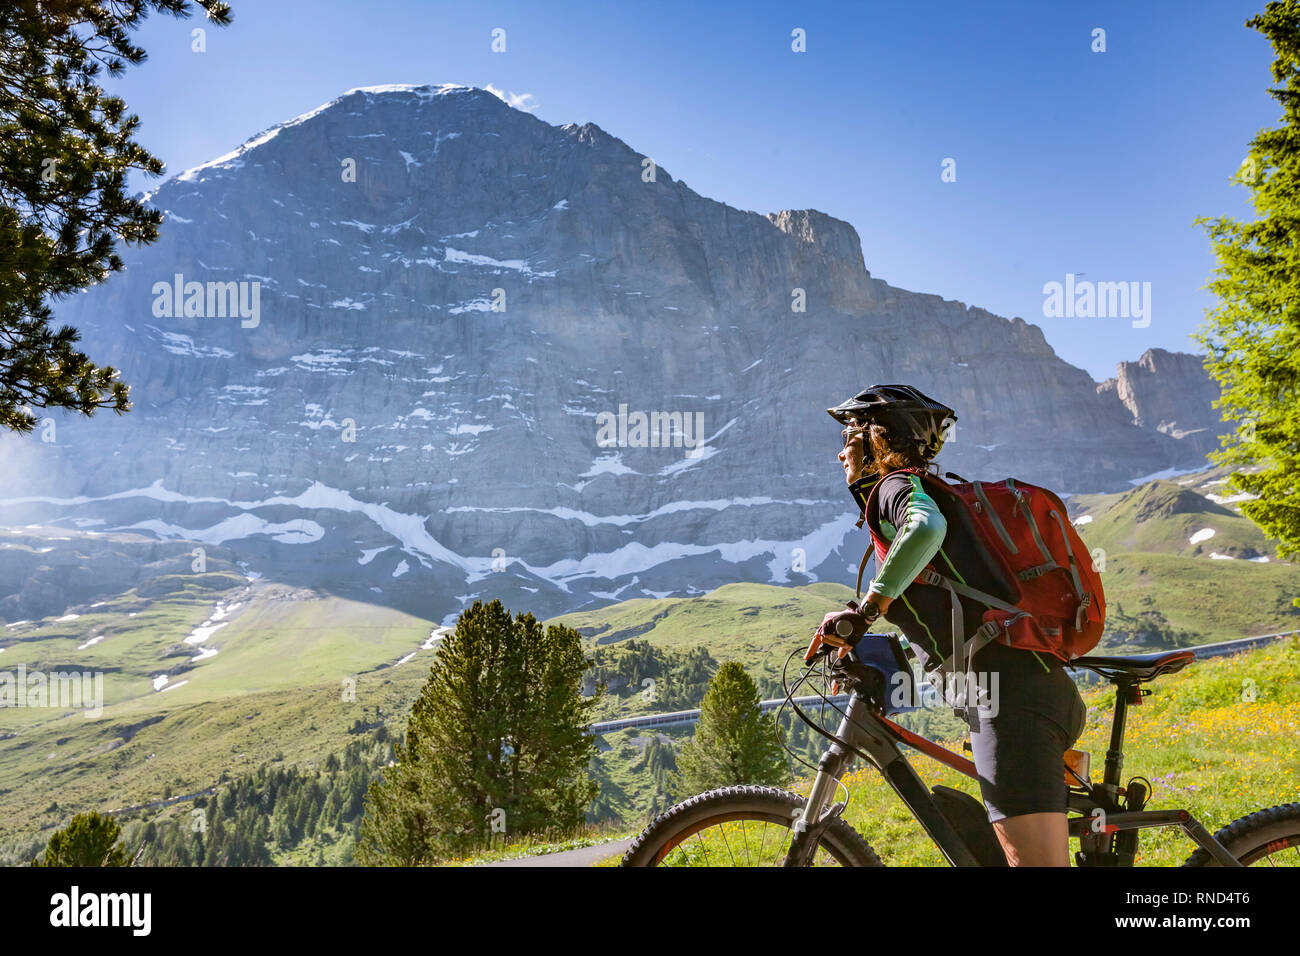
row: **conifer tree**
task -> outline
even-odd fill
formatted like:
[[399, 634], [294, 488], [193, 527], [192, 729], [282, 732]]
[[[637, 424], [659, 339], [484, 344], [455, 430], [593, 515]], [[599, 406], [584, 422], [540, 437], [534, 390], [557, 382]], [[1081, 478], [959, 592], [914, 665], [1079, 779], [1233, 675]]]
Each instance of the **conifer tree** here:
[[546, 830], [568, 830], [583, 822], [597, 790], [586, 769], [596, 747], [587, 730], [596, 701], [581, 697], [581, 678], [588, 665], [577, 631], [558, 625], [544, 628], [531, 614], [512, 615], [499, 601], [477, 602], [460, 616], [454, 632], [440, 643], [427, 681], [409, 716], [405, 740], [395, 748], [396, 765], [386, 768], [383, 780], [370, 786], [357, 856], [362, 862], [407, 865], [429, 862], [487, 844], [503, 824], [507, 836]]
[[68, 825], [53, 834], [44, 852], [30, 863], [35, 867], [76, 867], [127, 866], [131, 863], [119, 842], [121, 831], [119, 824], [110, 816], [91, 811], [74, 816]]
[[1258, 497], [1241, 502], [1241, 512], [1279, 542], [1282, 558], [1300, 557], [1300, 371], [1300, 0], [1267, 3], [1264, 11], [1245, 23], [1270, 39], [1276, 55], [1270, 72], [1278, 86], [1269, 91], [1283, 108], [1279, 126], [1259, 131], [1249, 145], [1249, 154], [1233, 179], [1248, 190], [1258, 218], [1246, 223], [1225, 217], [1198, 219], [1212, 240], [1219, 267], [1208, 287], [1219, 300], [1197, 337], [1208, 351], [1207, 368], [1223, 388], [1219, 404], [1225, 419], [1239, 423], [1214, 458], [1218, 463], [1260, 467], [1235, 471], [1230, 478], [1232, 488]]
[[756, 685], [738, 662], [732, 661], [722, 665], [710, 683], [701, 704], [701, 713], [694, 737], [684, 745], [677, 759], [678, 772], [675, 789], [681, 797], [732, 784], [757, 784], [785, 786], [790, 776], [774, 719], [761, 713]]
[[50, 328], [51, 302], [101, 281], [122, 267], [116, 244], [154, 242], [163, 214], [126, 194], [127, 174], [134, 169], [158, 176], [164, 165], [133, 139], [140, 122], [120, 97], [106, 95], [100, 84], [101, 70], [114, 77], [145, 59], [145, 51], [129, 39], [152, 10], [183, 18], [202, 8], [211, 24], [230, 23], [230, 8], [219, 0], [120, 0], [112, 3], [78, 0], [39, 2], [0, 3], [0, 428], [30, 432], [37, 420], [31, 408], [61, 407], [88, 415], [105, 406], [121, 414], [129, 409], [128, 389], [112, 367], [99, 367], [74, 347], [80, 335], [73, 327]]

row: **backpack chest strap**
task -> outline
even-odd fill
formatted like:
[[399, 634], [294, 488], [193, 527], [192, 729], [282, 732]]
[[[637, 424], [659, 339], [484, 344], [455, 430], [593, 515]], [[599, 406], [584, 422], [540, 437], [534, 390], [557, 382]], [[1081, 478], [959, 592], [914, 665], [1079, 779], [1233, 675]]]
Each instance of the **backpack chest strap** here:
[[986, 592], [952, 580], [927, 567], [918, 574], [916, 580], [922, 583], [943, 588], [1000, 610], [1019, 613], [1020, 609]]

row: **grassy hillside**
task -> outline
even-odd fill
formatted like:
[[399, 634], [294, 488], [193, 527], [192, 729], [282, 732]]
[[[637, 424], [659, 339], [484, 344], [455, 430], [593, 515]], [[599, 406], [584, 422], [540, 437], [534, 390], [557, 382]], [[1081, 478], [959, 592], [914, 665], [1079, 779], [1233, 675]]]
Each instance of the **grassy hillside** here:
[[797, 645], [806, 644], [826, 613], [842, 608], [853, 595], [853, 589], [840, 584], [827, 582], [798, 587], [787, 587], [750, 583], [724, 585], [704, 595], [689, 598], [635, 599], [596, 610], [563, 615], [547, 622], [571, 626], [591, 641], [593, 648], [635, 639], [650, 641], [658, 647], [674, 649], [705, 648], [720, 663], [739, 660], [763, 688], [773, 690], [789, 652]]
[[[1202, 493], [1171, 481], [1155, 481], [1118, 496], [1093, 496], [1085, 513], [1072, 515], [1081, 534], [1090, 547], [1100, 547], [1109, 552], [1155, 552], [1188, 557], [1208, 557], [1213, 554], [1245, 559], [1273, 558], [1276, 550], [1269, 539], [1248, 519], [1228, 506], [1209, 499]], [[1083, 517], [1092, 519], [1078, 524]]]
[[852, 598], [852, 589], [836, 583], [819, 583], [801, 587], [780, 587], [749, 583], [726, 584], [702, 596], [686, 598], [636, 599], [598, 609], [559, 616], [548, 623], [560, 623], [573, 628], [599, 646], [653, 633], [657, 646], [697, 646], [702, 636], [713, 635], [732, 645], [741, 641], [757, 647], [778, 638], [801, 637], [810, 633], [826, 612], [842, 607], [845, 600]]
[[[215, 606], [229, 595], [239, 593], [245, 579], [232, 574], [204, 574], [168, 583], [167, 590], [149, 598], [133, 591], [88, 607], [75, 607], [57, 618], [8, 624], [3, 630], [4, 648], [0, 666], [12, 671], [22, 664], [30, 671], [87, 671], [104, 673], [105, 705], [117, 705], [153, 694], [152, 679], [156, 674], [188, 668], [188, 661], [200, 651], [183, 640], [211, 614]], [[6, 730], [45, 722], [54, 711], [19, 707], [0, 710], [0, 727]]]
[[[1265, 564], [1243, 561], [1214, 561], [1163, 554], [1137, 553], [1109, 556], [1102, 578], [1108, 605], [1108, 620], [1121, 611], [1131, 615], [1138, 611], [1157, 610], [1183, 638], [1178, 645], [1195, 644], [1291, 630], [1300, 626], [1300, 612], [1291, 601], [1300, 594], [1300, 569], [1293, 565]], [[1135, 643], [1114, 638], [1113, 632], [1104, 642], [1112, 651], [1148, 651], [1167, 642]]]
[[1091, 547], [1102, 547], [1110, 551], [1147, 551], [1208, 558], [1213, 554], [1255, 560], [1275, 560], [1275, 545], [1240, 510], [1241, 501], [1250, 496], [1229, 493], [1226, 487], [1230, 469], [1215, 466], [1192, 474], [1147, 482], [1124, 493], [1074, 495], [1067, 499], [1068, 511], [1078, 530]]
[[1191, 644], [1292, 629], [1300, 624], [1300, 611], [1291, 603], [1300, 593], [1300, 567], [1277, 561], [1275, 544], [1239, 512], [1241, 497], [1226, 494], [1227, 469], [1214, 468], [1170, 480], [1151, 481], [1122, 494], [1073, 496], [1068, 501], [1071, 517], [1101, 570], [1108, 606], [1108, 625], [1103, 645], [1114, 652], [1138, 652], [1156, 647]]
[[[252, 582], [231, 574], [176, 576], [174, 582], [159, 582], [168, 589], [147, 597], [133, 590], [121, 597], [53, 619], [5, 626], [6, 645], [0, 663], [8, 670], [22, 663], [31, 671], [99, 671], [105, 673], [105, 704], [135, 703], [150, 711], [163, 699], [195, 702], [331, 681], [393, 663], [419, 648], [430, 634], [431, 623], [394, 610], [281, 585]], [[49, 714], [20, 708], [0, 715], [0, 724], [39, 722]], [[162, 691], [155, 691], [154, 680], [162, 674], [169, 677]], [[199, 641], [197, 630], [205, 625], [211, 635]], [[206, 649], [217, 654], [195, 661]]]
[[[358, 724], [372, 727], [387, 721], [393, 733], [404, 733], [407, 712], [424, 681], [435, 651], [425, 647], [431, 625], [409, 616], [274, 585], [250, 587], [241, 579], [235, 586], [215, 589], [192, 583], [147, 600], [134, 593], [83, 612], [71, 620], [35, 622], [12, 630], [0, 665], [13, 672], [20, 662], [30, 670], [103, 670], [106, 705], [101, 716], [92, 718], [78, 709], [7, 707], [0, 710], [0, 838], [59, 826], [80, 809], [106, 810], [162, 798], [165, 788], [179, 794], [207, 788], [224, 777], [278, 759], [307, 766], [346, 746]], [[190, 664], [201, 648], [183, 641], [223, 603], [228, 608], [245, 602], [203, 646], [219, 646], [217, 656]], [[152, 677], [169, 672], [174, 689], [153, 690]], [[103, 640], [77, 650], [101, 633]]]
[[61, 826], [76, 812], [93, 808], [103, 811], [163, 798], [167, 789], [179, 795], [210, 787], [222, 779], [275, 761], [311, 767], [348, 744], [358, 721], [371, 727], [387, 717], [391, 730], [404, 733], [406, 715], [425, 673], [418, 673], [412, 686], [376, 676], [358, 680], [355, 702], [344, 701], [333, 683], [242, 695], [237, 701], [173, 702], [148, 712], [131, 714], [111, 710], [98, 720], [75, 715], [48, 721], [0, 744], [0, 776], [5, 788], [0, 794], [0, 838]]

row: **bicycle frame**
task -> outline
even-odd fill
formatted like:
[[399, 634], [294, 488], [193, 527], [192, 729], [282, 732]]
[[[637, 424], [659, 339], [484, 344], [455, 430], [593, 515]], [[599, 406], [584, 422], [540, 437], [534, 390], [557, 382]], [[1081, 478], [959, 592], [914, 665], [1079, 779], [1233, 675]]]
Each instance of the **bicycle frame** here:
[[[908, 762], [899, 745], [904, 743], [976, 780], [977, 772], [973, 762], [904, 728], [880, 714], [854, 689], [835, 736], [865, 754], [928, 834], [951, 866], [980, 866], [970, 846], [937, 805], [930, 791]], [[1177, 826], [1224, 867], [1241, 865], [1188, 810], [1127, 811], [1117, 803], [1122, 756], [1122, 740], [1128, 695], [1139, 688], [1119, 687], [1103, 783], [1068, 787], [1067, 810], [1081, 815], [1069, 821], [1069, 836], [1081, 838], [1080, 865], [1115, 865], [1116, 857], [1108, 849], [1113, 834], [1123, 831]], [[829, 805], [837, 785], [857, 754], [834, 741], [820, 759], [818, 771], [802, 814], [795, 824], [795, 835], [783, 864], [789, 866], [808, 866], [816, 849], [820, 833], [844, 808], [844, 804]]]

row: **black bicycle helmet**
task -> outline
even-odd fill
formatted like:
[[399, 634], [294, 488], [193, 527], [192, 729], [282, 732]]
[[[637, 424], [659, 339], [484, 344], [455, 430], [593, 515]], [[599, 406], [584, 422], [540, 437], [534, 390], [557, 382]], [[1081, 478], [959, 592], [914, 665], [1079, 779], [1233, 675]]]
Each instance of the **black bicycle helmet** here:
[[906, 385], [875, 385], [867, 388], [853, 397], [826, 411], [835, 419], [846, 427], [854, 422], [879, 422], [911, 434], [925, 460], [930, 461], [940, 452], [949, 429], [958, 420], [953, 410], [929, 397], [914, 387]]

